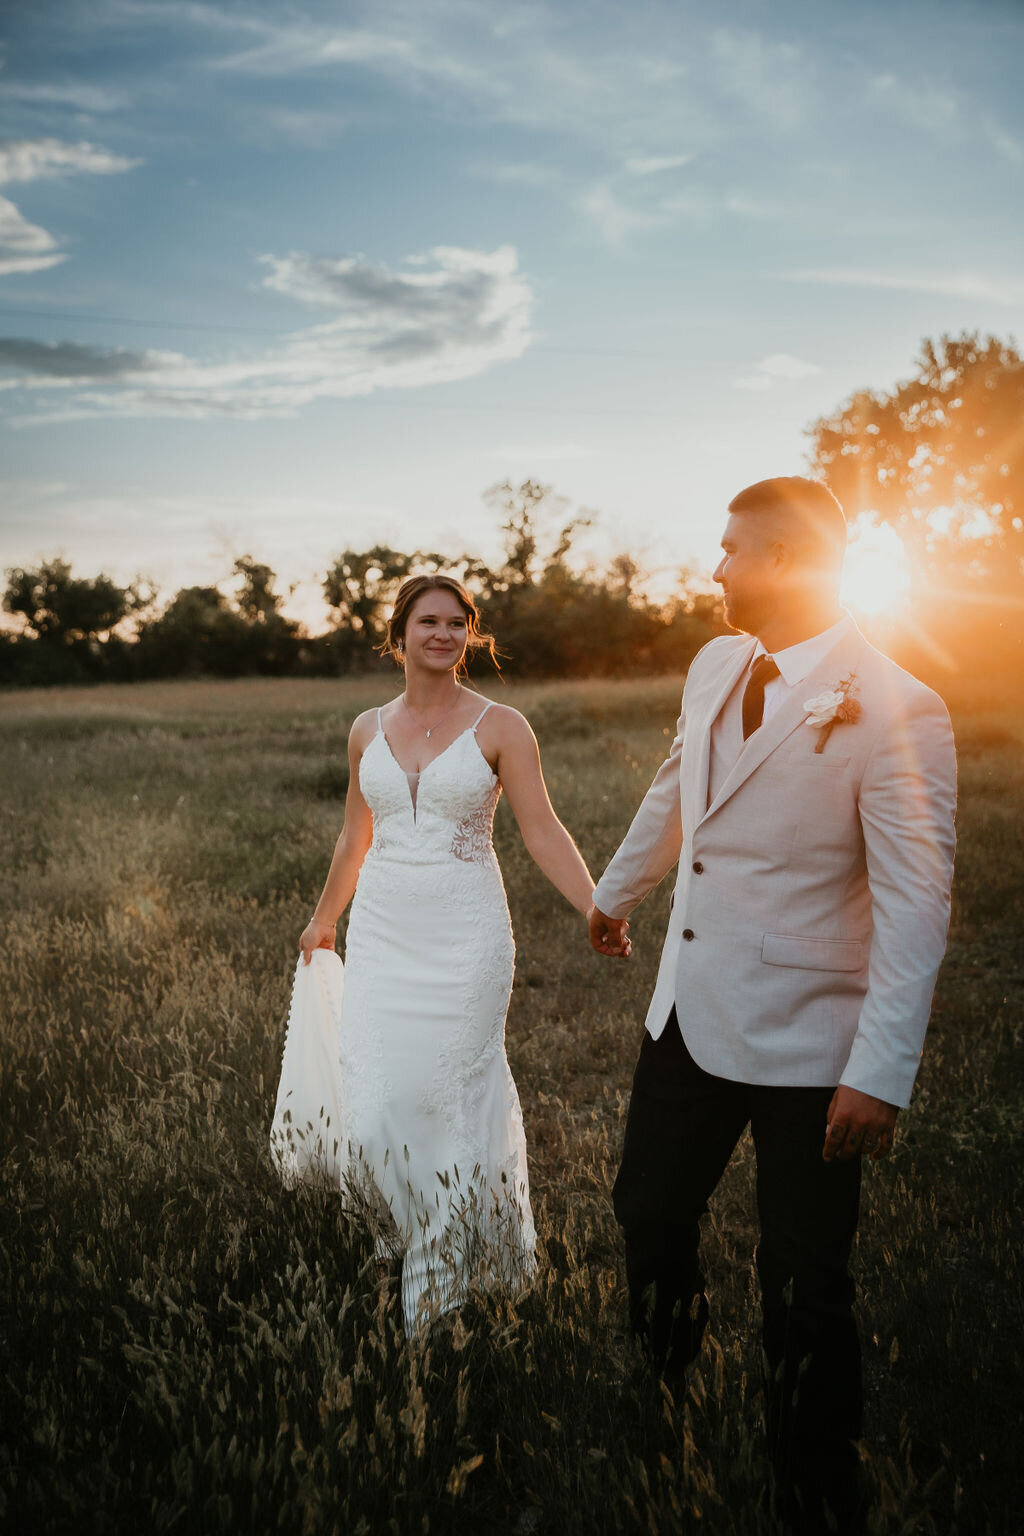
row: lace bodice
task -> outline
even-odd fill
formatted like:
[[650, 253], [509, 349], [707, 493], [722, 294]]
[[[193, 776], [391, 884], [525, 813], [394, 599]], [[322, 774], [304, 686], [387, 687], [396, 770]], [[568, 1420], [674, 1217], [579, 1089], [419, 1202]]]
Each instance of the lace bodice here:
[[381, 725], [363, 755], [359, 769], [359, 784], [373, 816], [374, 834], [369, 860], [385, 862], [398, 859], [405, 865], [455, 861], [486, 865], [493, 861], [492, 830], [494, 812], [500, 793], [500, 783], [478, 745], [475, 730], [481, 716], [416, 776], [407, 775], [394, 756]]

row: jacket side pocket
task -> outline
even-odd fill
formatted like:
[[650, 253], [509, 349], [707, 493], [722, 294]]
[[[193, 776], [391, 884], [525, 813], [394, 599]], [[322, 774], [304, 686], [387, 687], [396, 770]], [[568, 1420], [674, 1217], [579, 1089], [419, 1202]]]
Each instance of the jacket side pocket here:
[[810, 937], [767, 934], [763, 937], [761, 961], [771, 965], [812, 970], [843, 971], [859, 971], [864, 966], [864, 945], [859, 941], [834, 940]]

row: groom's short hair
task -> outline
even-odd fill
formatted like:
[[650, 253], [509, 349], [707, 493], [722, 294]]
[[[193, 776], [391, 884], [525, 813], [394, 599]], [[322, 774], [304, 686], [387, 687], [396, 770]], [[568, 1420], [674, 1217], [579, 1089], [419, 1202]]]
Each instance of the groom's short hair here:
[[839, 501], [823, 483], [799, 476], [781, 476], [760, 481], [742, 490], [730, 503], [728, 509], [731, 514], [762, 516], [773, 521], [800, 546], [816, 557], [816, 561], [832, 567], [841, 565], [847, 543], [847, 525], [845, 515]]

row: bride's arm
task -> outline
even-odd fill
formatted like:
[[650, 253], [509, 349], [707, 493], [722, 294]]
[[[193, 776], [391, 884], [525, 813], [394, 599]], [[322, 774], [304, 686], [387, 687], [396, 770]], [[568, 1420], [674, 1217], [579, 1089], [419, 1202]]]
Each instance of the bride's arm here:
[[362, 794], [359, 783], [359, 764], [364, 750], [372, 736], [371, 712], [358, 717], [350, 731], [348, 749], [350, 770], [343, 829], [337, 841], [326, 881], [312, 918], [300, 937], [300, 948], [304, 962], [308, 963], [313, 950], [321, 947], [334, 950], [336, 923], [354, 893], [359, 873], [372, 839], [372, 815]]
[[495, 747], [494, 766], [517, 822], [527, 851], [547, 878], [580, 913], [585, 915], [591, 906], [594, 883], [584, 861], [568, 831], [557, 817], [549, 799], [543, 777], [538, 746], [528, 722], [512, 708], [498, 706], [492, 713], [498, 716], [488, 732]]

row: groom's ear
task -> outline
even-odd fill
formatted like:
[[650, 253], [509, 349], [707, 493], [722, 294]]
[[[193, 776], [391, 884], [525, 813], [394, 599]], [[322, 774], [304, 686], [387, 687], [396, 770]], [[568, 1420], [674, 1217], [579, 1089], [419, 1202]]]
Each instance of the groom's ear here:
[[784, 516], [770, 511], [762, 514], [750, 514], [745, 519], [749, 539], [753, 543], [759, 557], [769, 569], [781, 575], [795, 568], [799, 558], [799, 552], [788, 521]]
[[822, 569], [821, 551], [813, 542], [803, 537], [801, 531], [781, 527], [774, 530], [768, 548], [772, 567], [778, 576], [819, 580]]
[[790, 572], [796, 568], [799, 563], [798, 552], [792, 542], [780, 535], [775, 535], [768, 546], [768, 553], [771, 564], [777, 573], [782, 574]]

